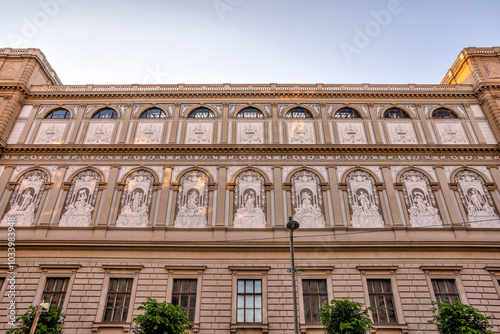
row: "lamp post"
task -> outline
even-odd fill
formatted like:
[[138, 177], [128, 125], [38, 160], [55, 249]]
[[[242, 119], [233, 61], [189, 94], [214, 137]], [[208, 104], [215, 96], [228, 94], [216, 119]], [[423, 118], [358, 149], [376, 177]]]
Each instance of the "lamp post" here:
[[37, 325], [40, 315], [41, 312], [47, 312], [50, 306], [50, 304], [45, 302], [43, 299], [40, 304], [39, 304], [37, 308], [35, 317], [30, 330], [30, 334], [34, 334], [36, 330]]
[[290, 232], [290, 241], [291, 263], [292, 282], [293, 296], [293, 301], [294, 323], [294, 333], [299, 334], [299, 326], [297, 308], [296, 283], [296, 276], [294, 260], [293, 232], [295, 230], [299, 228], [300, 224], [296, 221], [295, 221], [290, 217], [286, 227]]

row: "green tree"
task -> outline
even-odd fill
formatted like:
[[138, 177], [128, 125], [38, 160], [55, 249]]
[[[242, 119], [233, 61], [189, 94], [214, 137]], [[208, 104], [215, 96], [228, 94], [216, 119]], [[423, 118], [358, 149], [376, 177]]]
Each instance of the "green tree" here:
[[436, 323], [438, 328], [439, 333], [444, 334], [494, 334], [494, 332], [488, 329], [494, 327], [489, 324], [488, 320], [493, 318], [490, 316], [486, 317], [476, 309], [470, 306], [457, 301], [451, 303], [439, 303], [433, 302], [432, 310], [434, 315], [433, 319], [427, 321], [430, 323]]
[[[62, 334], [62, 326], [65, 316], [61, 312], [61, 307], [50, 307], [47, 312], [41, 312], [36, 328], [36, 334]], [[30, 306], [27, 312], [15, 320], [18, 322], [20, 322], [17, 328], [14, 328], [7, 331], [6, 334], [29, 334], [34, 320], [36, 315], [37, 310], [37, 306]]]
[[138, 308], [138, 310], [145, 310], [145, 314], [137, 316], [133, 319], [137, 326], [134, 330], [134, 334], [184, 334], [186, 333], [185, 329], [193, 327], [189, 323], [188, 319], [183, 308], [180, 306], [165, 302], [159, 303], [154, 299], [148, 297], [146, 302], [142, 303]]
[[351, 301], [349, 297], [346, 297], [339, 300], [332, 300], [329, 304], [325, 304], [320, 311], [321, 322], [323, 323], [325, 332], [327, 334], [364, 334], [371, 328], [373, 324], [368, 314], [368, 310], [374, 310], [370, 308], [363, 310], [363, 304]]

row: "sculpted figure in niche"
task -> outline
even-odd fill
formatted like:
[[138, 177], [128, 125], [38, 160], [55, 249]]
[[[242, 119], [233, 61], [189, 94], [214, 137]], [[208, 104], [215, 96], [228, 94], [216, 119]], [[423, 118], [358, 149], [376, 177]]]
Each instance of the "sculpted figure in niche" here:
[[471, 171], [461, 171], [455, 176], [455, 180], [458, 185], [458, 189], [461, 200], [466, 210], [468, 223], [473, 227], [500, 227], [500, 222], [499, 215], [494, 203], [493, 199], [482, 178], [479, 174]]
[[295, 174], [292, 178], [292, 201], [293, 219], [299, 222], [301, 227], [307, 228], [324, 227], [326, 223], [324, 216], [322, 195], [319, 183], [319, 177], [308, 171], [302, 171]]
[[176, 218], [174, 222], [174, 227], [185, 228], [199, 228], [206, 227], [207, 223], [208, 199], [208, 177], [203, 173], [199, 171], [193, 171], [186, 174], [181, 178], [177, 201], [177, 209]]
[[32, 224], [43, 193], [45, 182], [47, 182], [47, 175], [43, 172], [39, 170], [34, 170], [27, 173], [20, 178], [18, 184], [14, 190], [7, 206], [5, 215], [1, 221], [1, 225], [6, 225], [8, 222], [8, 218], [15, 218], [16, 225], [21, 226], [28, 226]]
[[355, 171], [350, 173], [346, 179], [348, 199], [351, 211], [351, 223], [353, 227], [374, 228], [380, 228], [384, 227], [384, 223], [381, 212], [380, 201], [373, 177], [366, 172], [362, 171]]
[[259, 173], [252, 171], [242, 172], [236, 179], [235, 194], [234, 202], [235, 208], [235, 212], [233, 224], [234, 227], [259, 228], [266, 228], [266, 222], [265, 209], [266, 201], [264, 179]]
[[143, 227], [149, 225], [149, 213], [152, 199], [154, 178], [152, 174], [146, 171], [139, 171], [133, 173], [127, 178], [125, 187], [121, 199], [119, 212], [120, 213], [116, 223], [116, 227]]

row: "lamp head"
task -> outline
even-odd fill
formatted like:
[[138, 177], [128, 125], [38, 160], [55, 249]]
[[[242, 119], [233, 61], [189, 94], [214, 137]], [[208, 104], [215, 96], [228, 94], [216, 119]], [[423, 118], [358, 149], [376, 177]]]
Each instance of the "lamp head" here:
[[293, 231], [299, 228], [300, 226], [300, 225], [297, 221], [293, 220], [291, 220], [287, 223], [286, 227], [288, 230]]

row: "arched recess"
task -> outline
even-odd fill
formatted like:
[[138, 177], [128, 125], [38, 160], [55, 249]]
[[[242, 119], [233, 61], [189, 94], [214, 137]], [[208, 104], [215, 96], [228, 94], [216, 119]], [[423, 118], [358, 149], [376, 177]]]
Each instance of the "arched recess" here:
[[[333, 131], [332, 136], [334, 139], [334, 143], [343, 144], [366, 144], [370, 143], [369, 137], [372, 137], [369, 127], [371, 123], [368, 123], [368, 117], [363, 110], [351, 105], [345, 104], [339, 106], [332, 111], [332, 118], [329, 120], [332, 125], [330, 129]], [[353, 112], [345, 112], [350, 109]]]
[[32, 226], [37, 221], [41, 211], [43, 211], [38, 209], [43, 206], [47, 193], [51, 186], [50, 177], [50, 173], [44, 169], [39, 167], [34, 167], [25, 171], [13, 182], [9, 183], [7, 197], [10, 200], [4, 204], [4, 213], [0, 225], [6, 226], [10, 221], [14, 221], [16, 226]]
[[215, 188], [215, 184], [210, 173], [202, 168], [194, 167], [182, 172], [172, 184], [173, 193], [172, 197], [174, 210], [171, 211], [171, 216], [168, 222], [173, 222], [173, 227], [178, 228], [204, 228], [213, 226], [213, 219], [212, 215], [214, 206], [213, 200]]
[[[220, 138], [219, 134], [221, 130], [221, 116], [217, 110], [211, 106], [205, 105], [197, 105], [188, 109], [180, 119], [179, 117], [180, 126], [183, 130], [178, 132], [178, 141], [187, 144], [209, 144], [220, 143]], [[199, 115], [204, 117], [191, 117], [195, 113], [199, 113]], [[208, 112], [198, 112], [205, 109]]]
[[172, 123], [171, 111], [163, 106], [154, 104], [146, 106], [142, 108], [138, 109], [131, 120], [130, 131], [128, 135], [130, 143], [147, 145], [152, 144], [161, 144], [166, 143], [170, 135]]
[[326, 227], [326, 217], [330, 216], [326, 202], [327, 197], [326, 192], [328, 185], [323, 178], [317, 171], [307, 168], [299, 168], [289, 174], [287, 178], [287, 182], [284, 184], [287, 195], [287, 216], [299, 222], [301, 228], [322, 228]]
[[270, 192], [272, 185], [265, 174], [258, 170], [253, 168], [247, 168], [234, 175], [228, 185], [230, 196], [229, 211], [231, 214], [231, 226], [237, 228], [265, 228], [271, 225], [270, 208]]
[[396, 187], [400, 192], [400, 201], [405, 204], [407, 210], [404, 213], [407, 220], [412, 227], [443, 227], [442, 213], [445, 209], [441, 202], [438, 190], [439, 184], [436, 182], [429, 182], [432, 178], [424, 171], [411, 168], [406, 168], [398, 173]]
[[57, 216], [55, 220], [60, 227], [87, 227], [95, 224], [95, 220], [103, 190], [105, 186], [104, 180], [104, 176], [99, 169], [91, 168], [84, 168], [73, 173], [67, 182], [63, 183], [61, 190], [63, 195], [61, 197], [64, 201], [56, 211]]
[[[58, 106], [48, 110], [38, 117], [37, 122], [33, 125], [35, 126], [33, 139], [32, 143], [43, 145], [62, 144], [67, 143], [69, 135], [74, 124], [74, 116], [69, 108]], [[66, 116], [60, 118], [58, 117], [54, 118], [50, 116], [60, 112]]]
[[[230, 143], [243, 144], [263, 144], [271, 142], [270, 132], [272, 124], [269, 122], [270, 118], [265, 109], [259, 106], [253, 105], [244, 105], [235, 110], [234, 116], [229, 119], [228, 130], [230, 134]], [[257, 111], [254, 117], [253, 113], [249, 113], [247, 112], [252, 109]], [[243, 114], [252, 116], [250, 117], [239, 117]]]
[[155, 212], [157, 195], [160, 184], [158, 183], [157, 174], [149, 168], [141, 167], [130, 171], [123, 176], [123, 180], [116, 185], [116, 198], [119, 203], [115, 204], [112, 221], [116, 221], [115, 227], [147, 227], [153, 225]]
[[307, 106], [299, 105], [292, 105], [282, 111], [282, 116], [278, 121], [283, 123], [280, 127], [281, 131], [285, 134], [284, 139], [284, 143], [289, 144], [314, 144], [321, 143], [319, 135], [319, 126], [318, 122], [322, 119], [317, 117], [316, 112]]
[[[116, 143], [117, 137], [123, 116], [120, 110], [114, 106], [106, 105], [94, 109], [92, 112], [86, 115], [82, 122], [82, 130], [79, 136], [80, 142], [84, 144], [112, 144]], [[119, 116], [116, 118], [94, 118], [94, 115], [104, 109], [114, 111]]]
[[[470, 144], [475, 142], [467, 126], [467, 119], [462, 115], [456, 111], [440, 105], [441, 106], [436, 106], [428, 111], [427, 120], [435, 135], [439, 144], [449, 145], [466, 144]], [[445, 116], [441, 117], [440, 114], [445, 114], [445, 112], [449, 113], [449, 117]]]
[[348, 206], [348, 210], [350, 214], [348, 224], [350, 227], [359, 228], [384, 228], [386, 225], [384, 217], [387, 217], [386, 205], [383, 199], [383, 183], [377, 180], [377, 176], [368, 170], [360, 168], [353, 168], [345, 173], [343, 177], [342, 190], [345, 190], [344, 195], [344, 201]]
[[487, 178], [474, 170], [462, 168], [453, 172], [452, 177], [453, 182], [450, 186], [454, 191], [457, 201], [462, 204], [460, 208], [463, 216], [467, 218], [467, 222], [471, 227], [486, 228], [500, 228], [500, 217], [498, 209], [498, 201], [496, 204], [492, 193], [495, 189], [495, 183], [486, 182]]
[[395, 145], [415, 145], [423, 142], [421, 136], [417, 130], [418, 125], [413, 112], [401, 106], [390, 105], [381, 110], [381, 119], [379, 120], [383, 125], [386, 138], [385, 137], [386, 142]]

